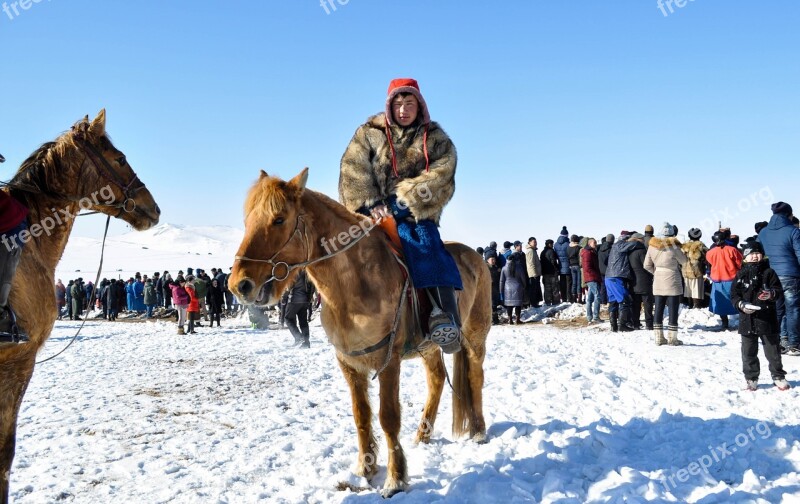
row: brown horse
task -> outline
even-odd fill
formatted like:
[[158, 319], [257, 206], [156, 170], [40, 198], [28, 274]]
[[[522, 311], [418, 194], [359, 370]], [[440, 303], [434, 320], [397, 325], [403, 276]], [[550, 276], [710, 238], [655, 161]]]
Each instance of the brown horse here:
[[105, 132], [105, 109], [92, 122], [86, 117], [54, 141], [43, 145], [26, 160], [8, 185], [12, 195], [30, 209], [28, 219], [30, 235], [24, 247], [12, 288], [10, 304], [16, 311], [18, 326], [31, 337], [29, 343], [0, 346], [0, 472], [0, 503], [8, 502], [9, 478], [14, 454], [18, 411], [33, 371], [37, 352], [51, 333], [57, 314], [54, 291], [54, 272], [64, 250], [73, 225], [72, 216], [87, 208], [123, 219], [137, 230], [145, 230], [158, 223], [160, 210], [146, 187], [141, 183], [121, 152], [114, 147]]
[[[329, 340], [335, 348], [338, 362], [351, 391], [352, 408], [358, 434], [359, 456], [356, 474], [367, 477], [375, 475], [378, 448], [373, 434], [368, 389], [371, 374], [379, 370], [380, 402], [379, 418], [388, 446], [388, 473], [382, 494], [389, 496], [405, 489], [407, 482], [406, 460], [398, 437], [401, 424], [399, 393], [400, 362], [406, 356], [407, 340], [423, 359], [427, 374], [428, 395], [416, 437], [416, 442], [428, 442], [433, 430], [446, 373], [441, 353], [435, 345], [425, 344], [409, 309], [400, 310], [405, 278], [381, 231], [369, 232], [371, 220], [352, 212], [323, 194], [305, 188], [307, 168], [288, 183], [263, 172], [248, 194], [245, 205], [245, 234], [228, 284], [244, 304], [268, 305], [276, 303], [284, 291], [292, 285], [299, 269], [303, 265], [323, 297], [321, 321]], [[484, 441], [486, 429], [482, 409], [483, 365], [486, 338], [491, 325], [490, 278], [487, 268], [477, 253], [462, 244], [448, 242], [447, 247], [459, 267], [464, 288], [459, 297], [464, 339], [461, 351], [454, 355], [453, 398], [453, 431], [456, 436], [468, 433], [476, 441]], [[386, 344], [399, 312], [398, 336], [391, 345]]]

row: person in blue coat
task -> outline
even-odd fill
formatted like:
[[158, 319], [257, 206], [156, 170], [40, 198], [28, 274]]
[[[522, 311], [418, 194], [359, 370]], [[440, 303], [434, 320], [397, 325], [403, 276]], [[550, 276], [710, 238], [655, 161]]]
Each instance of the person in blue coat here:
[[791, 206], [784, 202], [778, 202], [772, 205], [773, 215], [767, 226], [758, 233], [758, 240], [761, 244], [769, 261], [770, 266], [778, 276], [784, 292], [783, 302], [777, 302], [777, 314], [781, 324], [781, 340], [782, 352], [792, 356], [800, 356], [800, 295], [798, 291], [800, 287], [800, 230], [792, 222], [793, 211]]
[[126, 298], [126, 307], [129, 312], [133, 311], [134, 299], [135, 295], [134, 293], [133, 286], [134, 280], [130, 277], [125, 286]]
[[568, 250], [569, 246], [569, 234], [566, 226], [563, 226], [559, 237], [556, 241], [554, 248], [559, 260], [560, 265], [559, 276], [559, 288], [562, 302], [566, 302], [570, 299], [569, 295], [572, 284]]

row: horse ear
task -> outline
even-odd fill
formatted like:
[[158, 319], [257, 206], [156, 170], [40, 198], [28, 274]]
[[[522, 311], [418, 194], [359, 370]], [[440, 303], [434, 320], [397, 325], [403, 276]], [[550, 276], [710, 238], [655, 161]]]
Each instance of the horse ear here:
[[294, 186], [301, 190], [301, 191], [305, 188], [308, 177], [308, 167], [305, 167], [299, 174], [289, 181], [289, 184]]
[[259, 179], [267, 178], [270, 176], [262, 169], [261, 168]]
[[[89, 129], [92, 134], [99, 137], [105, 135], [106, 112], [103, 108], [98, 114], [96, 118], [92, 121]], [[88, 121], [88, 115], [87, 118]]]

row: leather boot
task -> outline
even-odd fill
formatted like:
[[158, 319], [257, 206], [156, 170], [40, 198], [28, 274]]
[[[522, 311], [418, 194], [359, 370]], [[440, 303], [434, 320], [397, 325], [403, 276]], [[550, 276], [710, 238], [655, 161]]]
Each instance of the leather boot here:
[[444, 352], [450, 354], [458, 352], [461, 348], [461, 323], [455, 291], [454, 287], [434, 287], [426, 289], [434, 306], [429, 321], [429, 332], [431, 341], [440, 346]]
[[678, 339], [677, 334], [677, 326], [668, 326], [667, 333], [667, 341], [670, 346], [677, 346], [684, 345], [682, 341]]
[[626, 332], [635, 331], [634, 327], [631, 323], [631, 308], [624, 305], [620, 305], [619, 315], [619, 319], [618, 323], [620, 331]]
[[702, 307], [702, 301], [699, 299], [693, 298], [692, 301], [694, 310], [695, 309], [701, 309]]
[[664, 334], [663, 325], [656, 324], [653, 327], [655, 338], [655, 345], [659, 346], [667, 344], [667, 340], [665, 339]]
[[9, 251], [9, 244], [4, 244], [0, 249], [0, 346], [21, 344], [29, 342], [29, 338], [27, 334], [22, 333], [17, 325], [15, 313], [9, 305], [8, 300], [11, 290], [11, 286], [21, 255], [21, 248], [17, 246], [13, 246]]
[[612, 311], [614, 312], [609, 312], [611, 329], [612, 332], [618, 332], [618, 312], [616, 311]]

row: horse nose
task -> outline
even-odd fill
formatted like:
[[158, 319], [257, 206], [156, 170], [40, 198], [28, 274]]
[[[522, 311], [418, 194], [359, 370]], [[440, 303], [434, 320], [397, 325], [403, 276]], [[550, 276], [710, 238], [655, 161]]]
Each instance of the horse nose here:
[[155, 206], [155, 210], [156, 214], [160, 215], [161, 213], [160, 207], [156, 204]]
[[246, 278], [238, 282], [237, 289], [242, 296], [246, 297], [253, 291], [255, 287], [255, 283], [251, 279]]

